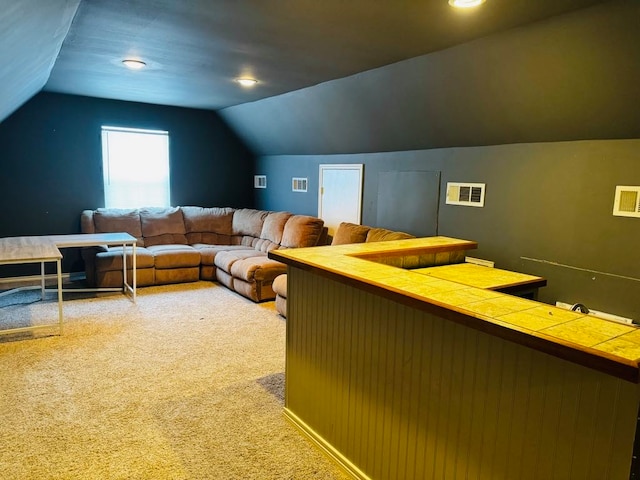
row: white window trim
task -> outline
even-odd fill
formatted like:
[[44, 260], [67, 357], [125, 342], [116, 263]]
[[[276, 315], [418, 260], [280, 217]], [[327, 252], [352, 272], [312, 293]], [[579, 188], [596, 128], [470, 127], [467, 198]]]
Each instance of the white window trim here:
[[[103, 125], [101, 129], [104, 193], [106, 207], [134, 208], [155, 206], [162, 207], [170, 206], [170, 170], [169, 147], [169, 132], [164, 130], [155, 130], [119, 127]], [[121, 187], [125, 197], [131, 201], [126, 201], [122, 198], [118, 199], [118, 192], [112, 182], [113, 169], [109, 163], [111, 159], [109, 149], [109, 135], [117, 132], [161, 136], [166, 138], [166, 155], [161, 155], [161, 159], [166, 170], [166, 174], [157, 182], [149, 182], [141, 181], [136, 184], [135, 177], [133, 181], [134, 187], [130, 190], [126, 187]], [[147, 188], [149, 192], [149, 198], [155, 198], [155, 200], [146, 201], [140, 195]], [[142, 169], [146, 168], [143, 164], [138, 165], [132, 165], [132, 172], [136, 167]], [[159, 166], [158, 170], [149, 170], [158, 172], [162, 175], [165, 169]]]

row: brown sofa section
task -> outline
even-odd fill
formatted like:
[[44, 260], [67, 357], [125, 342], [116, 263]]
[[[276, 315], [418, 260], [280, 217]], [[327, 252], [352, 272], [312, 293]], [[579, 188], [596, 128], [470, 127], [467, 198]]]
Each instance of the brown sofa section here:
[[[214, 207], [185, 206], [166, 208], [84, 210], [81, 215], [82, 233], [127, 232], [138, 239], [136, 254], [138, 286], [210, 280], [216, 280], [233, 290], [257, 302], [275, 299], [275, 294], [271, 286], [275, 278], [286, 271], [286, 265], [267, 258], [267, 252], [273, 249], [306, 247], [326, 243], [326, 229], [321, 218], [282, 212]], [[123, 282], [122, 263], [122, 247], [105, 247], [83, 249], [87, 282], [95, 287], [121, 287]], [[126, 265], [132, 265], [129, 251]]]
[[[415, 236], [402, 232], [394, 231], [382, 228], [360, 225], [346, 222], [342, 222], [338, 227], [331, 241], [331, 245], [385, 241], [415, 238]], [[276, 295], [275, 300], [276, 308], [280, 315], [286, 318], [287, 278], [287, 274], [282, 274], [274, 279], [272, 283], [272, 288]]]
[[347, 244], [397, 240], [415, 238], [413, 235], [403, 232], [389, 230], [384, 228], [373, 227], [345, 222], [342, 222], [337, 229], [330, 245], [338, 245]]

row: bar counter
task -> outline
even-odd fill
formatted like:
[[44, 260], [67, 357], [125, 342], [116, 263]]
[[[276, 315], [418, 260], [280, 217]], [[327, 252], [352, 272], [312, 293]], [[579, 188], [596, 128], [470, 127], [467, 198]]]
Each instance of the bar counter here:
[[628, 479], [635, 466], [632, 462], [639, 402], [640, 329], [632, 325], [623, 325], [495, 291], [424, 273], [424, 267], [454, 263], [477, 244], [444, 236], [407, 240], [271, 251], [269, 257], [288, 264], [287, 341], [285, 415], [355, 478], [366, 479], [528, 479]]

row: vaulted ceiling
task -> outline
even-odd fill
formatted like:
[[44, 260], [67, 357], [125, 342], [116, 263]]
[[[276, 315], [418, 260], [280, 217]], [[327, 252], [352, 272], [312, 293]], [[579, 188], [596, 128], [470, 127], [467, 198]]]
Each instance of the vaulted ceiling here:
[[[490, 34], [603, 2], [594, 0], [489, 0], [475, 12], [452, 9], [445, 0], [192, 0], [188, 1], [158, 0], [0, 0], [0, 122], [41, 90], [114, 99], [216, 110], [281, 94], [451, 47]], [[144, 61], [148, 67], [139, 71], [128, 71], [122, 64], [124, 58], [136, 58]], [[242, 88], [233, 80], [241, 76], [255, 77], [260, 82], [251, 89]]]

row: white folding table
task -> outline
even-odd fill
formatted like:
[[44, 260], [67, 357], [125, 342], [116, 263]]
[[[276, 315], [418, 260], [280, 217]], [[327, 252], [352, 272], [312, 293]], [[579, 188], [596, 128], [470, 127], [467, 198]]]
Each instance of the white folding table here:
[[62, 255], [56, 245], [45, 237], [14, 237], [0, 238], [0, 264], [18, 264], [41, 263], [41, 286], [20, 287], [0, 293], [1, 296], [23, 290], [40, 288], [44, 300], [45, 290], [45, 262], [56, 262], [58, 306], [58, 324], [35, 325], [31, 326], [0, 330], [0, 334], [8, 334], [58, 326], [60, 335], [63, 333], [62, 285], [61, 261]]
[[[124, 294], [130, 293], [134, 304], [136, 301], [137, 279], [136, 267], [136, 253], [137, 239], [128, 233], [115, 232], [115, 233], [79, 234], [57, 235], [51, 235], [44, 237], [48, 239], [61, 249], [75, 247], [110, 246], [122, 246], [123, 250], [123, 285], [122, 290]], [[62, 291], [88, 292], [105, 291], [120, 291], [120, 288], [70, 288]], [[128, 246], [132, 251], [132, 280], [130, 285], [127, 280], [127, 257], [126, 252]]]
[[[130, 292], [133, 303], [136, 302], [137, 281], [136, 262], [136, 238], [126, 233], [78, 234], [13, 237], [0, 238], [0, 264], [16, 264], [41, 263], [41, 286], [33, 286], [19, 287], [0, 293], [0, 297], [19, 291], [33, 289], [41, 289], [43, 300], [47, 291], [53, 290], [57, 291], [58, 301], [58, 321], [59, 333], [63, 334], [63, 315], [62, 304], [64, 291], [84, 292], [107, 291], [122, 291], [126, 295]], [[110, 246], [123, 246], [123, 288], [79, 288], [63, 289], [61, 265], [62, 254], [60, 249], [75, 247]], [[57, 282], [57, 289], [47, 289], [45, 285], [45, 266], [46, 262], [56, 262]], [[48, 324], [0, 330], [0, 335], [51, 327], [57, 324]], [[130, 285], [127, 280], [127, 247], [132, 249], [132, 281]]]

